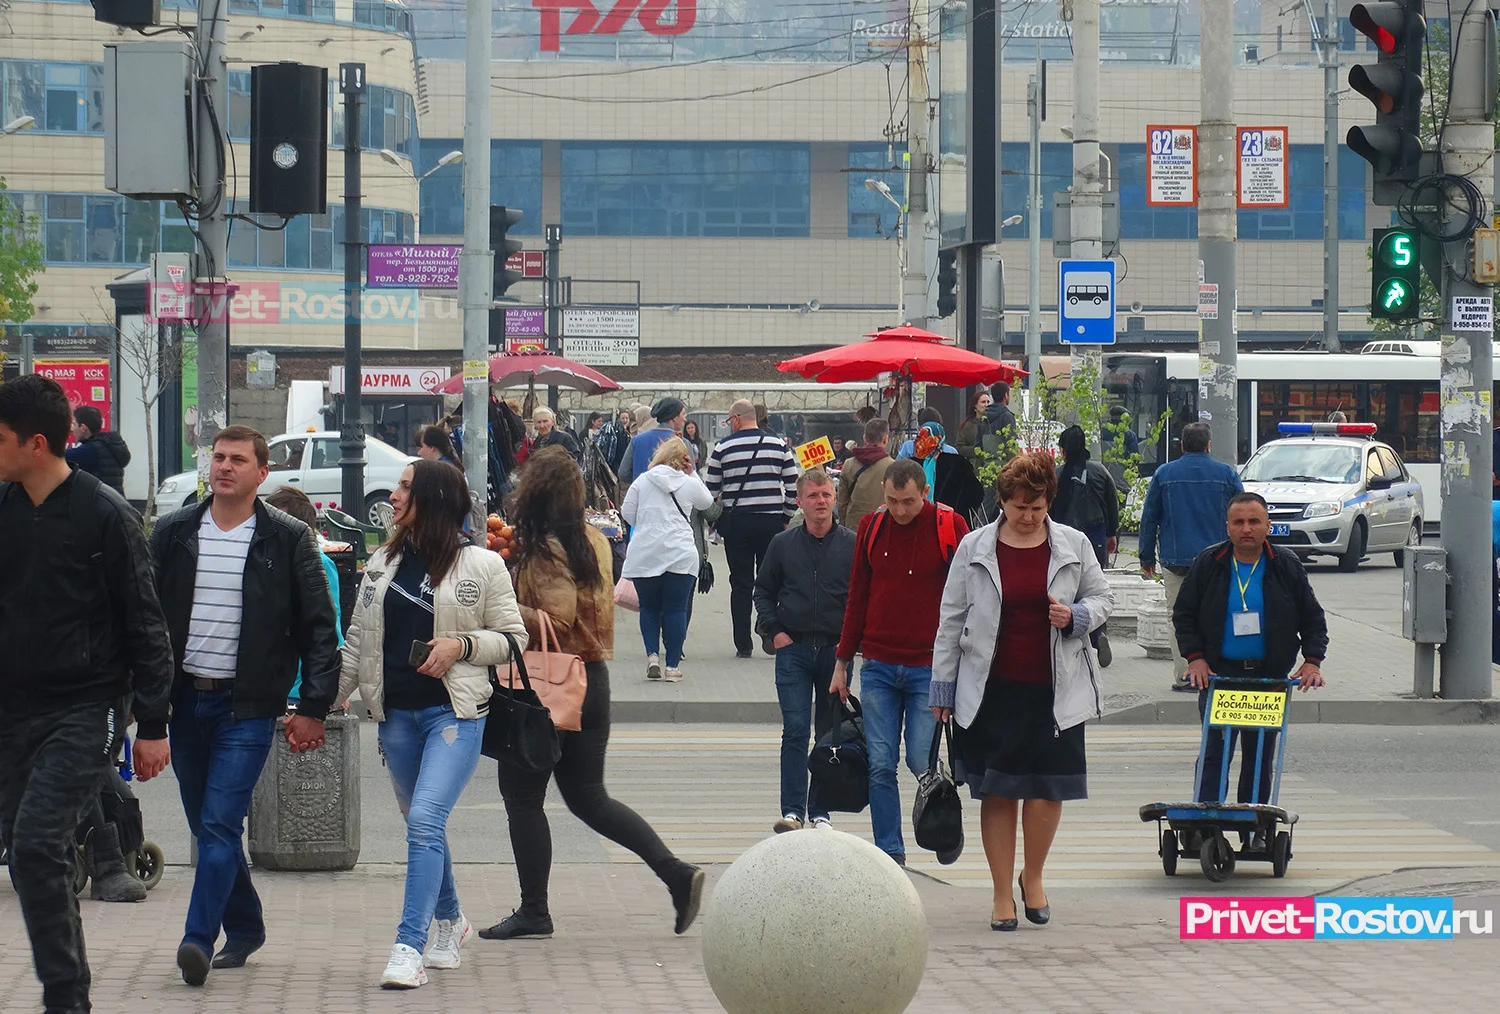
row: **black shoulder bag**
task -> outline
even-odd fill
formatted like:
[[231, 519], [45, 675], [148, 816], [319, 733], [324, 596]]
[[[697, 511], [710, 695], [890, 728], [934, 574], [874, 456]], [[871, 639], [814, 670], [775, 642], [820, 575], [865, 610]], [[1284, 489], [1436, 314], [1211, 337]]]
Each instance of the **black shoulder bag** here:
[[820, 804], [831, 811], [858, 813], [867, 807], [869, 800], [869, 765], [861, 708], [857, 699], [851, 694], [848, 701], [841, 703], [832, 729], [820, 739], [810, 755], [808, 763], [813, 791]]
[[[700, 565], [697, 580], [697, 593], [702, 594], [708, 594], [713, 587], [715, 576], [711, 561], [704, 554], [700, 559]], [[676, 498], [675, 494], [671, 494], [673, 502], [679, 513], [692, 529], [692, 522], [688, 514]], [[694, 533], [696, 545], [696, 531]]]
[[512, 634], [503, 633], [510, 647], [510, 659], [520, 676], [521, 686], [514, 689], [500, 684], [494, 665], [489, 668], [492, 696], [482, 738], [481, 753], [526, 772], [538, 774], [550, 772], [561, 758], [561, 744], [549, 711], [531, 686], [524, 659], [524, 653]]
[[[918, 846], [935, 852], [940, 863], [946, 865], [955, 862], [961, 854], [964, 844], [961, 797], [951, 773], [952, 749], [950, 723], [942, 722], [935, 729], [930, 751], [928, 769], [919, 776], [912, 814], [912, 824]], [[948, 764], [944, 764], [940, 756], [940, 747], [945, 734], [948, 739]]]

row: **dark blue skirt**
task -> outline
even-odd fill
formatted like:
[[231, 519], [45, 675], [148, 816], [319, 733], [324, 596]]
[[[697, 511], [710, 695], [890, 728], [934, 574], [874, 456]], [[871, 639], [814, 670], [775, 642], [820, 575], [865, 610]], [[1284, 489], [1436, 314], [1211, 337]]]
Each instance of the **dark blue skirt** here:
[[968, 728], [954, 727], [955, 780], [968, 785], [974, 798], [1040, 799], [1058, 801], [1087, 798], [1084, 722], [1062, 731], [1055, 731], [1052, 685], [990, 678], [979, 711]]

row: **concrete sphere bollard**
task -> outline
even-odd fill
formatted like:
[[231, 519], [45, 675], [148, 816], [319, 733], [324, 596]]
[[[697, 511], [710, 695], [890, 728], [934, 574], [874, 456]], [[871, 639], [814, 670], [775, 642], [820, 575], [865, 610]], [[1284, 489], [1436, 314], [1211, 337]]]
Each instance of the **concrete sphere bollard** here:
[[928, 927], [918, 893], [905, 872], [874, 845], [848, 834], [828, 829], [807, 829], [771, 837], [751, 847], [732, 864], [715, 887], [705, 919], [702, 942], [705, 971], [714, 993], [728, 1014], [897, 1014], [912, 1002], [924, 973], [929, 941]]

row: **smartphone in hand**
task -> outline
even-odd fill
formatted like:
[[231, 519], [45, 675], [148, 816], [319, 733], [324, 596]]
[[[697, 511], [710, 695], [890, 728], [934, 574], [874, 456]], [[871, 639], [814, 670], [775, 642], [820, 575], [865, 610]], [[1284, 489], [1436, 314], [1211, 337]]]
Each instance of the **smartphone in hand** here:
[[414, 668], [420, 668], [427, 660], [432, 650], [432, 646], [424, 642], [413, 640], [409, 655], [409, 664]]

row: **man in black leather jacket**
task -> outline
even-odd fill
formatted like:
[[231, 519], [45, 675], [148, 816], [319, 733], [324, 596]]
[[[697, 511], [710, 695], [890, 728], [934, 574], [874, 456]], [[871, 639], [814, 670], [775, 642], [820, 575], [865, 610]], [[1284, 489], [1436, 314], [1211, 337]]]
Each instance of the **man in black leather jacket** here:
[[138, 721], [134, 760], [138, 778], [154, 778], [169, 762], [167, 731], [173, 661], [140, 519], [118, 493], [64, 461], [71, 412], [66, 395], [53, 380], [32, 374], [0, 386], [0, 622], [0, 841], [8, 847], [10, 868], [48, 1012], [88, 1012], [90, 976], [72, 879], [75, 832], [86, 810], [95, 803], [132, 710]]
[[[237, 968], [265, 942], [265, 926], [241, 843], [248, 806], [301, 661], [303, 677], [298, 713], [286, 722], [286, 736], [293, 751], [314, 749], [323, 743], [323, 722], [336, 694], [340, 666], [334, 609], [315, 539], [306, 524], [261, 502], [256, 491], [267, 475], [268, 449], [264, 437], [246, 426], [230, 426], [215, 436], [210, 471], [211, 496], [159, 520], [150, 539], [176, 667], [172, 736], [174, 767], [188, 821], [199, 846], [199, 860], [177, 963], [187, 984], [202, 985], [211, 967]], [[224, 949], [212, 956], [222, 927], [226, 937]]]
[[797, 501], [804, 523], [773, 536], [756, 578], [753, 597], [762, 644], [776, 655], [775, 680], [783, 721], [781, 752], [781, 817], [772, 827], [778, 833], [802, 828], [805, 820], [827, 822], [828, 813], [808, 790], [808, 736], [815, 727], [820, 733], [832, 726], [832, 696], [826, 692], [835, 665], [856, 542], [855, 533], [833, 521], [835, 490], [830, 476], [816, 467], [801, 474], [797, 484]]

